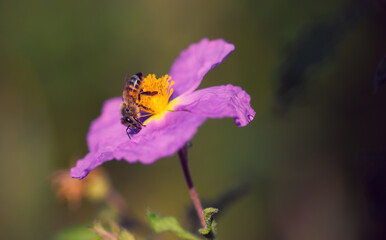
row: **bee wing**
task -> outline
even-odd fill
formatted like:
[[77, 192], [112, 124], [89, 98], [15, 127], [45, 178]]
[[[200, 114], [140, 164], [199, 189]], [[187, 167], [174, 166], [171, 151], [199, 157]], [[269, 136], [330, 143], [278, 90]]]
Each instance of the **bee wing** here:
[[124, 86], [122, 100], [127, 103], [129, 103], [131, 99], [131, 101], [136, 101], [137, 98], [140, 91], [139, 86], [141, 86], [143, 80], [143, 76], [141, 72], [139, 72], [131, 76], [127, 73], [125, 76], [124, 81]]
[[130, 81], [131, 75], [128, 73], [127, 72], [124, 78], [124, 89], [128, 86], [130, 85]]
[[128, 103], [131, 89], [130, 88], [130, 79], [131, 77], [129, 73], [126, 73], [126, 74], [124, 78], [124, 85], [123, 89], [122, 100], [123, 102]]

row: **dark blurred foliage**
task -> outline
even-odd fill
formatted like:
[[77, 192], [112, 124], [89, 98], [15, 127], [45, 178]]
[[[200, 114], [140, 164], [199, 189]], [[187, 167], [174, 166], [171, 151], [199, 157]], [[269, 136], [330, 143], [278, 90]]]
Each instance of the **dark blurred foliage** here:
[[[89, 124], [99, 113], [104, 100], [121, 94], [124, 74], [140, 71], [159, 75], [167, 73], [172, 62], [182, 49], [204, 37], [225, 39], [235, 44], [235, 52], [205, 77], [201, 87], [232, 83], [243, 87], [252, 97], [251, 103], [257, 114], [252, 123], [244, 128], [236, 128], [232, 120], [208, 120], [199, 130], [193, 141], [194, 147], [189, 150], [189, 163], [195, 187], [202, 199], [220, 200], [207, 203], [221, 205], [218, 220], [219, 239], [281, 239], [312, 240], [385, 239], [384, 185], [386, 150], [386, 87], [382, 85], [383, 67], [382, 59], [386, 52], [386, 5], [384, 0], [359, 1], [342, 0], [312, 1], [300, 0], [288, 1], [282, 0], [262, 1], [246, 0], [150, 1], [92, 0], [78, 1], [17, 0], [0, 2], [0, 214], [0, 239], [50, 239], [57, 232], [72, 225], [90, 223], [97, 215], [100, 205], [86, 201], [78, 211], [71, 211], [54, 198], [50, 177], [55, 170], [69, 167], [87, 152], [86, 136]], [[148, 166], [115, 161], [104, 164], [113, 186], [125, 199], [131, 219], [139, 224], [132, 230], [144, 237], [147, 233], [145, 211], [148, 207], [162, 214], [175, 216], [187, 230], [192, 223], [186, 219], [186, 211], [191, 202], [178, 159], [175, 155]], [[232, 193], [232, 188], [246, 182], [250, 183], [248, 191]], [[172, 235], [150, 236], [154, 239], [173, 239]]]
[[286, 47], [286, 55], [279, 69], [279, 85], [277, 93], [277, 111], [286, 111], [293, 101], [303, 93], [308, 80], [312, 79], [310, 68], [316, 68], [330, 57], [334, 57], [334, 53], [341, 37], [347, 31], [357, 24], [362, 17], [367, 13], [369, 2], [359, 1], [350, 1], [346, 6], [341, 8], [340, 12], [332, 18], [314, 24], [306, 28], [293, 43]]
[[[250, 192], [250, 184], [243, 184], [241, 185], [229, 190], [221, 195], [216, 198], [218, 199], [208, 200], [204, 199], [201, 201], [203, 208], [209, 207], [214, 207], [222, 211], [216, 214], [216, 219], [221, 218], [222, 213], [227, 211], [228, 208], [238, 200], [243, 197]], [[200, 220], [196, 217], [197, 213], [193, 205], [187, 209], [187, 219], [190, 224], [190, 229], [192, 232], [200, 228]]]
[[374, 80], [374, 88], [375, 92], [383, 85], [386, 83], [386, 56], [385, 54], [379, 63], [376, 74]]
[[368, 200], [367, 204], [370, 221], [370, 228], [367, 233], [369, 239], [386, 239], [386, 190], [386, 161], [384, 156], [363, 156], [363, 162], [365, 173], [365, 182], [364, 187], [366, 196]]

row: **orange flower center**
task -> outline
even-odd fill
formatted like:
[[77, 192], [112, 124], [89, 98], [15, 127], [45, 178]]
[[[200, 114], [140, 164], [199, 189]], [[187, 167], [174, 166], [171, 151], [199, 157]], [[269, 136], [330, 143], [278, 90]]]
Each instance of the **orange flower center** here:
[[143, 81], [143, 85], [142, 89], [145, 93], [146, 91], [152, 92], [156, 91], [158, 94], [151, 96], [141, 95], [141, 99], [138, 104], [145, 107], [140, 109], [143, 111], [148, 113], [152, 116], [146, 120], [145, 124], [153, 120], [161, 120], [167, 112], [172, 111], [174, 106], [179, 102], [175, 99], [169, 102], [171, 96], [173, 92], [173, 88], [171, 87], [174, 83], [174, 81], [171, 81], [171, 76], [165, 75], [159, 78], [156, 78], [155, 74], [148, 74]]

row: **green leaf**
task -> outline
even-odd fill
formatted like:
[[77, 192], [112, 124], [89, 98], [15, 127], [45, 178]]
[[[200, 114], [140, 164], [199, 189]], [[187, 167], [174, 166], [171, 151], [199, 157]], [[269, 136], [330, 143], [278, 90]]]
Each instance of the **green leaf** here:
[[94, 226], [90, 229], [93, 231], [97, 234], [104, 240], [117, 240], [118, 236], [117, 234], [112, 233], [108, 231], [103, 227], [101, 222], [99, 221], [94, 221]]
[[118, 240], [135, 240], [134, 236], [130, 233], [125, 230], [122, 230], [119, 235]]
[[62, 230], [56, 234], [53, 238], [53, 240], [94, 240], [98, 239], [98, 238], [97, 234], [90, 230], [90, 228], [89, 228], [91, 224], [81, 224], [83, 225], [78, 225], [67, 228]]
[[152, 211], [148, 210], [146, 214], [149, 221], [151, 227], [155, 232], [160, 233], [168, 231], [172, 232], [182, 239], [193, 240], [199, 240], [200, 238], [189, 232], [183, 229], [175, 218], [170, 216], [162, 217], [156, 213]]
[[118, 222], [120, 217], [119, 214], [118, 209], [110, 205], [104, 205], [98, 212], [96, 218], [105, 223], [107, 223], [113, 221]]
[[120, 233], [121, 229], [121, 228], [116, 222], [112, 221], [108, 222], [110, 223], [110, 229], [111, 233], [118, 235]]
[[212, 239], [216, 238], [217, 232], [216, 223], [213, 219], [214, 214], [218, 213], [218, 210], [219, 209], [210, 207], [211, 208], [208, 208], [204, 209], [203, 213], [204, 215], [204, 219], [206, 223], [206, 228], [199, 229], [199, 231], [204, 237], [208, 239]]
[[118, 224], [113, 221], [109, 222], [110, 227], [110, 231], [106, 230], [103, 226], [101, 222], [102, 221], [95, 221], [94, 223], [94, 227], [90, 229], [92, 230], [96, 233], [104, 240], [135, 240], [134, 236], [124, 229], [119, 226]]

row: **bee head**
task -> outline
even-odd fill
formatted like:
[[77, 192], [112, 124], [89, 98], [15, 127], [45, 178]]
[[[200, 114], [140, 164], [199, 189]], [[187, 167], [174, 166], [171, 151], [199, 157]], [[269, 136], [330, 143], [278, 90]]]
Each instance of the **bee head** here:
[[131, 126], [135, 124], [133, 119], [132, 119], [129, 117], [122, 117], [121, 119], [121, 123], [126, 126]]

